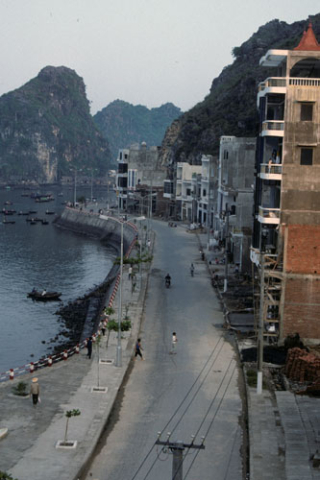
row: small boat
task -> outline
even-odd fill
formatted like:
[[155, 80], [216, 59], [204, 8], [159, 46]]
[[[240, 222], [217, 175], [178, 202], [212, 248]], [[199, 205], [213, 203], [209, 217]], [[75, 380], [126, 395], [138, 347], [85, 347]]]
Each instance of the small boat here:
[[57, 292], [50, 292], [42, 291], [44, 292], [33, 290], [27, 294], [28, 297], [38, 301], [46, 301], [59, 300], [61, 295], [61, 293]]
[[31, 210], [29, 210], [29, 214], [37, 214], [37, 211]]
[[53, 215], [56, 213], [54, 211], [46, 210], [45, 214], [46, 213], [48, 215]]
[[7, 218], [3, 218], [2, 223], [3, 224], [14, 224], [17, 222], [14, 221], [10, 221], [5, 219]]
[[15, 211], [17, 210], [8, 209], [3, 208], [2, 211], [3, 214], [6, 215], [12, 215], [17, 212]]
[[5, 205], [13, 205], [13, 202], [9, 201], [5, 201], [4, 204]]
[[41, 223], [42, 221], [42, 225], [47, 225], [50, 223], [47, 221], [48, 220], [42, 219]]

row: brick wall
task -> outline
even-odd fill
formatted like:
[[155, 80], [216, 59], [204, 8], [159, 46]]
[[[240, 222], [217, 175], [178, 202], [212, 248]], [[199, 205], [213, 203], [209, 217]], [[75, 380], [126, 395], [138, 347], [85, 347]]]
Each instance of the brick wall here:
[[287, 279], [286, 286], [284, 293], [284, 308], [282, 320], [283, 322], [283, 336], [284, 338], [289, 334], [298, 332], [301, 338], [320, 339], [320, 278], [313, 278], [301, 276], [293, 279], [291, 278]]
[[287, 272], [297, 273], [314, 274], [320, 275], [320, 225], [288, 225], [288, 234], [285, 254], [286, 264], [285, 262]]

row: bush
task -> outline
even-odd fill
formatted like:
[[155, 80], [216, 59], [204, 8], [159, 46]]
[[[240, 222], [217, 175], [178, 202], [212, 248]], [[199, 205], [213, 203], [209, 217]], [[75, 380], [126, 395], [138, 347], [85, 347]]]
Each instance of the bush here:
[[[26, 390], [27, 386], [28, 385], [24, 382], [20, 381], [17, 385], [12, 388], [12, 390], [15, 395], [22, 396], [27, 396], [28, 394]], [[0, 478], [1, 480], [1, 476]]]
[[[114, 320], [109, 320], [108, 324], [107, 322], [107, 327], [110, 332], [112, 330], [117, 332], [118, 330], [118, 322]], [[131, 321], [129, 320], [125, 320], [121, 322], [120, 330], [122, 331], [126, 331], [130, 330], [131, 326]]]
[[0, 471], [0, 480], [18, 480], [16, 479], [12, 479], [14, 478], [10, 475], [4, 472]]

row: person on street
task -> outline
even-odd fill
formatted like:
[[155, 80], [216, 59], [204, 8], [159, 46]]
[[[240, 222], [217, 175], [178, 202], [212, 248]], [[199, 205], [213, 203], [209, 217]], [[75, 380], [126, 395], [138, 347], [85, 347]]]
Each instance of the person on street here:
[[130, 280], [132, 277], [132, 273], [133, 271], [132, 266], [130, 266], [128, 272], [128, 279]]
[[90, 338], [88, 339], [86, 347], [87, 347], [87, 355], [89, 359], [91, 359], [92, 351], [92, 337], [88, 337]]
[[168, 273], [165, 278], [165, 283], [167, 287], [170, 287], [171, 283], [171, 276], [168, 274], [170, 273]]
[[40, 388], [38, 381], [38, 378], [33, 378], [32, 381], [30, 391], [30, 393], [32, 396], [33, 405], [36, 406], [39, 400]]
[[193, 262], [190, 267], [190, 271], [192, 278], [194, 276], [194, 272], [195, 268], [193, 264]]
[[172, 345], [171, 352], [169, 353], [173, 354], [176, 354], [176, 346], [178, 339], [177, 341], [177, 337], [176, 332], [174, 332], [173, 331], [172, 336], [171, 347]]
[[135, 346], [135, 359], [136, 361], [138, 354], [142, 360], [144, 360], [143, 356], [141, 350], [142, 352], [141, 340], [139, 337], [138, 339]]

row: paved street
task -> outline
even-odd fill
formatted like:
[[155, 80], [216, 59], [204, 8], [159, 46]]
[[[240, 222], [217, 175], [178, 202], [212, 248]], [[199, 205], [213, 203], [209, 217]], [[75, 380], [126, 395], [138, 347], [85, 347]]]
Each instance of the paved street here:
[[[232, 480], [242, 479], [242, 461], [240, 450], [242, 439], [240, 420], [242, 407], [238, 386], [239, 379], [234, 349], [225, 338], [225, 333], [221, 326], [223, 319], [219, 304], [211, 285], [205, 263], [200, 260], [197, 237], [182, 228], [170, 228], [163, 222], [152, 222], [156, 237], [152, 267], [141, 334], [145, 357], [145, 361], [137, 360], [126, 386], [118, 420], [107, 437], [90, 469], [86, 478], [104, 480], [116, 478], [120, 480], [143, 479], [163, 480], [171, 478], [172, 456], [170, 450], [155, 445], [158, 432], [162, 432], [161, 441], [167, 440], [167, 432], [171, 432], [170, 441], [175, 442], [179, 440], [190, 445], [194, 434], [194, 445], [202, 444], [201, 436], [205, 436], [205, 450], [186, 449], [183, 467], [183, 478], [214, 478]], [[170, 355], [172, 331], [177, 333], [178, 340], [176, 354]], [[164, 285], [164, 277], [169, 272], [172, 278], [172, 286], [167, 290]], [[195, 266], [195, 274], [192, 279], [189, 268], [192, 261]]]
[[[6, 471], [19, 480], [79, 480], [102, 480], [114, 478], [118, 480], [171, 479], [172, 451], [155, 444], [160, 431], [160, 441], [165, 442], [170, 431], [170, 444], [180, 441], [192, 447], [202, 444], [203, 435], [205, 449], [184, 448], [183, 479], [243, 480], [242, 462], [249, 453], [250, 480], [319, 480], [320, 469], [312, 464], [312, 458], [319, 450], [319, 398], [295, 395], [288, 391], [274, 393], [266, 389], [259, 396], [254, 388], [247, 387], [249, 444], [247, 449], [241, 421], [242, 407], [240, 399], [242, 384], [229, 334], [221, 325], [223, 321], [220, 305], [212, 288], [205, 263], [200, 260], [196, 234], [187, 233], [184, 226], [170, 229], [164, 222], [154, 221], [155, 238], [154, 261], [151, 267], [148, 293], [144, 304], [147, 276], [144, 266], [141, 287], [139, 280], [134, 290], [128, 278], [128, 267], [124, 268], [123, 301], [132, 322], [132, 331], [122, 336], [122, 368], [106, 363], [99, 364], [98, 360], [112, 360], [116, 358], [117, 334], [102, 338], [100, 349], [95, 344], [91, 361], [86, 358], [86, 350], [68, 360], [36, 372], [41, 388], [42, 403], [34, 408], [30, 399], [13, 395], [11, 388], [23, 379], [29, 386], [33, 373], [0, 384], [0, 429], [8, 428], [8, 435], [0, 439], [0, 471]], [[63, 439], [66, 422], [65, 412], [75, 408], [80, 409], [81, 416], [70, 419], [68, 439], [77, 441], [77, 448], [63, 449], [56, 448], [57, 441]], [[146, 361], [132, 359], [134, 343], [140, 334]], [[177, 354], [170, 354], [172, 331], [178, 333]], [[172, 277], [172, 289], [164, 289], [164, 277], [169, 271]], [[195, 264], [195, 276], [191, 278], [189, 268], [191, 262]], [[106, 391], [99, 391], [98, 385]]]

